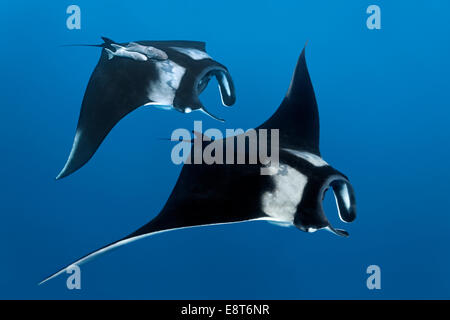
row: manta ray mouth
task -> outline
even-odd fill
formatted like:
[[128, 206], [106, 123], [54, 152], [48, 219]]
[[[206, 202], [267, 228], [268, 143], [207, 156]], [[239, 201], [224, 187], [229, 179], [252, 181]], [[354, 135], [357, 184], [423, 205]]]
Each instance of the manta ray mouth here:
[[[356, 216], [356, 202], [355, 197], [354, 190], [348, 179], [343, 176], [336, 175], [330, 177], [324, 184], [321, 189], [319, 201], [322, 203], [323, 199], [324, 201], [326, 191], [331, 187], [333, 191], [335, 197], [338, 213], [340, 220], [345, 223], [349, 223], [355, 220]], [[349, 235], [347, 231], [340, 229], [335, 229], [329, 222], [327, 227], [323, 227], [327, 230], [335, 234], [342, 236], [347, 236]]]

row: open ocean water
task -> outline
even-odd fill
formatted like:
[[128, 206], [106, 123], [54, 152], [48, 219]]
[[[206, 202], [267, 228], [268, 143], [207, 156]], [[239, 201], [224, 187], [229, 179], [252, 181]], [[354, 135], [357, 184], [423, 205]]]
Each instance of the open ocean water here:
[[[450, 299], [450, 199], [449, 188], [450, 46], [449, 1], [202, 1], [75, 1], [1, 2], [1, 8], [0, 171], [0, 298], [5, 299], [414, 299]], [[321, 230], [311, 234], [262, 222], [254, 222], [187, 229], [160, 234], [129, 244], [81, 266], [82, 290], [67, 290], [66, 273], [38, 287], [39, 281], [82, 255], [130, 233], [154, 217], [164, 205], [182, 168], [169, 160], [173, 144], [160, 138], [169, 137], [175, 128], [193, 129], [193, 120], [203, 120], [203, 128], [253, 128], [273, 115], [285, 94], [298, 56], [308, 40], [306, 59], [317, 98], [321, 120], [321, 151], [324, 159], [349, 177], [356, 191], [358, 215], [354, 223], [342, 226], [331, 193], [325, 198], [325, 211], [333, 223], [350, 231], [350, 238], [342, 238]], [[228, 67], [236, 85], [237, 103], [231, 108], [222, 107], [215, 81], [202, 95], [202, 101], [214, 113], [226, 119], [222, 124], [200, 113], [183, 114], [144, 107], [132, 112], [114, 128], [90, 162], [79, 171], [60, 181], [54, 179], [66, 161], [72, 143], [85, 87], [101, 53], [99, 48], [60, 46], [77, 43], [101, 43], [100, 35], [122, 43], [135, 40], [205, 40], [210, 56]], [[73, 3], [81, 8], [81, 30], [68, 30], [66, 8]], [[374, 4], [381, 8], [381, 30], [368, 30], [366, 7]], [[369, 290], [366, 285], [369, 265], [378, 265], [381, 271], [381, 289]]]

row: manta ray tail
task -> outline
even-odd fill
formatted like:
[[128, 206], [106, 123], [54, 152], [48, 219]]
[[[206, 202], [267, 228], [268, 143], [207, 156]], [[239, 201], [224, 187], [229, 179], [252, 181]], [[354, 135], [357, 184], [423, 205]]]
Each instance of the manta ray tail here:
[[105, 45], [101, 44], [67, 44], [65, 45], [61, 45], [61, 47], [77, 47], [81, 46], [92, 47], [102, 47]]
[[61, 47], [78, 47], [82, 46], [89, 47], [98, 47], [105, 48], [110, 46], [115, 43], [114, 41], [110, 39], [105, 37], [101, 37], [104, 42], [105, 43], [99, 44], [73, 44], [61, 45]]

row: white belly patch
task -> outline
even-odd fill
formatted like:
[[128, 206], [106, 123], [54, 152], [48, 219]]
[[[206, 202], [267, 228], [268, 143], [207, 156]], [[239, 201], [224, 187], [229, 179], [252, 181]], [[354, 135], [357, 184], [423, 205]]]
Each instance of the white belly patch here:
[[308, 181], [307, 177], [303, 174], [290, 166], [284, 164], [280, 164], [277, 174], [271, 176], [275, 185], [274, 191], [266, 192], [262, 195], [262, 211], [277, 221], [284, 222], [293, 222], [297, 207], [301, 201], [305, 187]]
[[170, 60], [164, 60], [155, 62], [156, 70], [157, 68], [158, 75], [155, 80], [150, 81], [148, 88], [148, 98], [156, 104], [165, 105], [172, 105], [175, 97], [176, 92], [185, 73], [186, 69], [183, 67]]

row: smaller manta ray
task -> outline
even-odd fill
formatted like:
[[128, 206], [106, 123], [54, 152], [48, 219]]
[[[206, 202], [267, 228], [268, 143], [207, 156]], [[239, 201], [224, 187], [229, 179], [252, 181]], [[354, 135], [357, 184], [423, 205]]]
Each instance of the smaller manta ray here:
[[152, 106], [176, 110], [186, 114], [197, 109], [218, 120], [223, 121], [209, 113], [200, 101], [199, 96], [204, 90], [212, 77], [217, 78], [223, 106], [232, 106], [235, 102], [235, 91], [233, 82], [227, 68], [210, 57], [206, 52], [204, 42], [188, 41], [140, 41], [120, 44], [103, 37], [104, 43], [99, 45], [84, 45], [103, 48], [100, 59], [90, 78], [83, 100], [73, 145], [66, 164], [56, 179], [60, 179], [73, 173], [89, 161], [113, 127], [127, 114], [141, 106]]
[[[314, 232], [320, 229], [324, 229], [341, 236], [348, 236], [347, 231], [333, 228], [325, 215], [322, 203], [326, 191], [331, 187], [334, 193], [340, 219], [344, 222], [352, 222], [356, 217], [356, 207], [354, 191], [347, 177], [322, 159], [319, 149], [319, 116], [314, 92], [305, 61], [305, 50], [303, 49], [294, 72], [287, 94], [276, 112], [257, 129], [279, 129], [279, 164], [274, 167], [261, 164], [184, 164], [176, 185], [161, 212], [152, 220], [131, 234], [83, 257], [72, 264], [78, 265], [96, 256], [115, 248], [160, 232], [190, 227], [260, 220], [264, 220], [279, 224], [294, 226], [304, 232]], [[66, 271], [69, 265], [42, 281], [42, 283]], [[273, 169], [273, 175], [261, 175], [261, 168]], [[203, 150], [211, 144], [221, 142], [222, 138], [202, 144]], [[245, 155], [249, 156], [249, 148], [245, 148]], [[195, 151], [195, 140], [190, 154]], [[225, 139], [238, 139], [239, 135]], [[194, 132], [197, 140], [200, 133]], [[237, 154], [235, 148], [233, 156]], [[203, 137], [202, 141], [209, 140]]]

